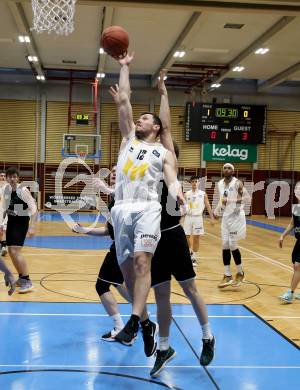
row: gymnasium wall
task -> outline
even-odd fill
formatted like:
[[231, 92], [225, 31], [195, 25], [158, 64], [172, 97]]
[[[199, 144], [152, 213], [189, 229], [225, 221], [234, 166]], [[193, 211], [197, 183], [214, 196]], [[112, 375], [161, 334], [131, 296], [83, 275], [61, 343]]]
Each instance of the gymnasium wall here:
[[[67, 132], [68, 99], [66, 86], [59, 87], [52, 85], [39, 88], [14, 86], [5, 92], [0, 84], [0, 165], [6, 167], [12, 163], [24, 164], [27, 170], [30, 165], [34, 171], [34, 162], [40, 162], [41, 136], [41, 108], [40, 99], [43, 94], [47, 98], [46, 123], [46, 137], [45, 164], [56, 166], [61, 160], [62, 135]], [[254, 166], [246, 163], [235, 164], [241, 175], [255, 181], [286, 178], [289, 182], [300, 176], [300, 104], [298, 97], [263, 96], [235, 95], [230, 97], [233, 103], [242, 102], [262, 104], [268, 104], [268, 112], [267, 127], [269, 131], [266, 144], [258, 146], [258, 164]], [[220, 175], [222, 163], [206, 162], [206, 168], [201, 167], [201, 145], [193, 142], [185, 142], [184, 137], [184, 104], [190, 98], [181, 91], [170, 91], [172, 129], [173, 137], [178, 144], [181, 152], [179, 162], [181, 174], [187, 176], [195, 173], [205, 175]], [[102, 158], [100, 162], [100, 166], [107, 166], [116, 161], [120, 137], [118, 132], [117, 115], [116, 108], [105, 90], [101, 96], [100, 126], [102, 145]], [[155, 92], [151, 92], [140, 89], [133, 94], [133, 108], [135, 115], [153, 108], [157, 113], [159, 109], [159, 98]], [[254, 199], [253, 211], [259, 214], [263, 213], [262, 193], [256, 195]], [[78, 101], [83, 100], [82, 106], [83, 110], [89, 98], [82, 90], [74, 100]], [[44, 168], [43, 164], [39, 164], [38, 175], [43, 190], [43, 177]], [[82, 128], [74, 125], [69, 129], [74, 133], [82, 133]], [[218, 96], [218, 101], [222, 101], [227, 95]], [[91, 126], [84, 131], [93, 132]]]

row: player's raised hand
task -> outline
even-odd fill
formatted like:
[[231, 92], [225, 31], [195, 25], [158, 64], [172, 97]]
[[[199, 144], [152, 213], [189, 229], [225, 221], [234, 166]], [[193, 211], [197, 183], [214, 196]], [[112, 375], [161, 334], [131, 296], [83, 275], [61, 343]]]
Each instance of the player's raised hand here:
[[118, 60], [120, 65], [122, 66], [125, 65], [130, 65], [130, 64], [134, 58], [134, 52], [130, 53], [132, 54], [128, 54], [123, 58]]
[[166, 69], [162, 69], [160, 70], [160, 74], [159, 76], [157, 86], [158, 84], [158, 89], [161, 95], [167, 95], [167, 90], [165, 84], [165, 80], [164, 80], [166, 76], [167, 72], [167, 70]]
[[115, 103], [117, 106], [119, 103], [119, 88], [118, 84], [115, 84], [115, 87], [111, 86], [109, 90], [110, 95], [112, 96]]

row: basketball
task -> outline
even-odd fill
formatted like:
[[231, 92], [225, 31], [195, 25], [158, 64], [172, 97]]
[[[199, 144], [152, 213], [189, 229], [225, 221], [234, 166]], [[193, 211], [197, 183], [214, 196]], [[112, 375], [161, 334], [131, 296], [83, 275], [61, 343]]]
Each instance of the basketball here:
[[103, 31], [101, 39], [101, 45], [105, 51], [112, 57], [117, 59], [121, 59], [125, 57], [127, 53], [127, 51], [129, 44], [129, 36], [126, 30], [119, 26], [110, 26]]

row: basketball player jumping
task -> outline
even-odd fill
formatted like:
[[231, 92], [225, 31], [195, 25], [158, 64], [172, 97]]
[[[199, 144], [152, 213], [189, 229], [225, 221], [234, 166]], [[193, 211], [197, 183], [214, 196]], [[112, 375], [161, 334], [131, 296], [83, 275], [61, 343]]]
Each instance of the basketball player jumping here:
[[[151, 275], [150, 270], [152, 257], [160, 238], [160, 220], [161, 206], [158, 200], [158, 191], [157, 187], [163, 174], [168, 187], [178, 200], [180, 204], [184, 204], [184, 198], [177, 177], [175, 157], [160, 144], [155, 141], [162, 128], [161, 120], [155, 114], [147, 112], [141, 115], [134, 125], [130, 100], [129, 66], [133, 59], [133, 55], [128, 55], [123, 59], [118, 61], [121, 66], [119, 84], [119, 120], [120, 128], [123, 138], [117, 165], [117, 175], [115, 195], [115, 204], [111, 211], [115, 235], [116, 248], [118, 260], [130, 295], [132, 299], [132, 315], [122, 331], [116, 335], [116, 339], [126, 345], [130, 345], [136, 336], [140, 319], [149, 293], [151, 282]], [[157, 325], [149, 321], [148, 332], [154, 336], [157, 332]]]
[[205, 208], [206, 208], [209, 214], [212, 226], [215, 222], [215, 218], [214, 218], [207, 194], [203, 191], [198, 188], [199, 181], [197, 176], [192, 176], [190, 180], [191, 186], [192, 186], [191, 190], [185, 193], [185, 198], [188, 208], [187, 214], [185, 215], [184, 220], [183, 226], [189, 245], [192, 261], [194, 266], [197, 266], [196, 254], [198, 253], [199, 247], [200, 235], [204, 235], [203, 213]]
[[[235, 177], [234, 176], [234, 166], [227, 162], [223, 167], [223, 172], [224, 178], [218, 182], [218, 187], [220, 198], [219, 203], [213, 214], [217, 217], [222, 216], [221, 230], [222, 242], [222, 252], [223, 262], [225, 269], [224, 276], [218, 286], [220, 288], [231, 286], [238, 287], [243, 281], [245, 277], [242, 265], [241, 253], [238, 247], [238, 240], [246, 237], [246, 221], [244, 209], [244, 202], [249, 200], [249, 196], [242, 182]], [[237, 272], [234, 281], [230, 269], [231, 253], [236, 265]]]
[[282, 248], [284, 239], [293, 229], [296, 241], [292, 254], [292, 260], [294, 271], [290, 286], [290, 289], [279, 297], [280, 300], [286, 303], [292, 303], [296, 299], [300, 299], [300, 294], [296, 294], [294, 293], [297, 287], [300, 282], [300, 182], [298, 182], [295, 187], [294, 193], [299, 203], [293, 205], [292, 213], [292, 217], [289, 224], [281, 236], [280, 235], [279, 244], [280, 248]]
[[[6, 179], [8, 184], [5, 186], [3, 200], [4, 204], [3, 205], [4, 214], [8, 216], [7, 223], [7, 241], [8, 251], [12, 261], [19, 275], [16, 285], [19, 289], [18, 293], [26, 293], [32, 290], [33, 288], [32, 282], [29, 277], [28, 265], [21, 253], [27, 233], [29, 237], [33, 236], [35, 233], [35, 224], [37, 216], [37, 209], [35, 201], [26, 187], [22, 187], [18, 182], [20, 177], [18, 170], [14, 168], [8, 168], [6, 172]], [[3, 224], [0, 229], [3, 233]]]

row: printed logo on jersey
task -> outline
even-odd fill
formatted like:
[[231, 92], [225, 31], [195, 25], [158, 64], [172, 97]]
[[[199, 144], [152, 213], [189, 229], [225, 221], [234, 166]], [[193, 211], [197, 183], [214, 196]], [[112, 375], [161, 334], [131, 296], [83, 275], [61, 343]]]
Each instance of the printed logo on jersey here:
[[129, 152], [133, 152], [134, 150], [135, 149], [131, 146], [129, 150]]
[[146, 163], [143, 163], [139, 165], [138, 166], [134, 165], [133, 161], [129, 158], [128, 158], [123, 168], [123, 172], [128, 176], [131, 181], [137, 180], [143, 178], [150, 164]]
[[154, 154], [156, 157], [160, 157], [160, 153], [156, 150], [153, 150], [152, 154], [153, 152], [153, 156]]
[[150, 234], [142, 234], [141, 237], [141, 243], [144, 248], [151, 248], [155, 246], [157, 242], [158, 237], [156, 235]]

